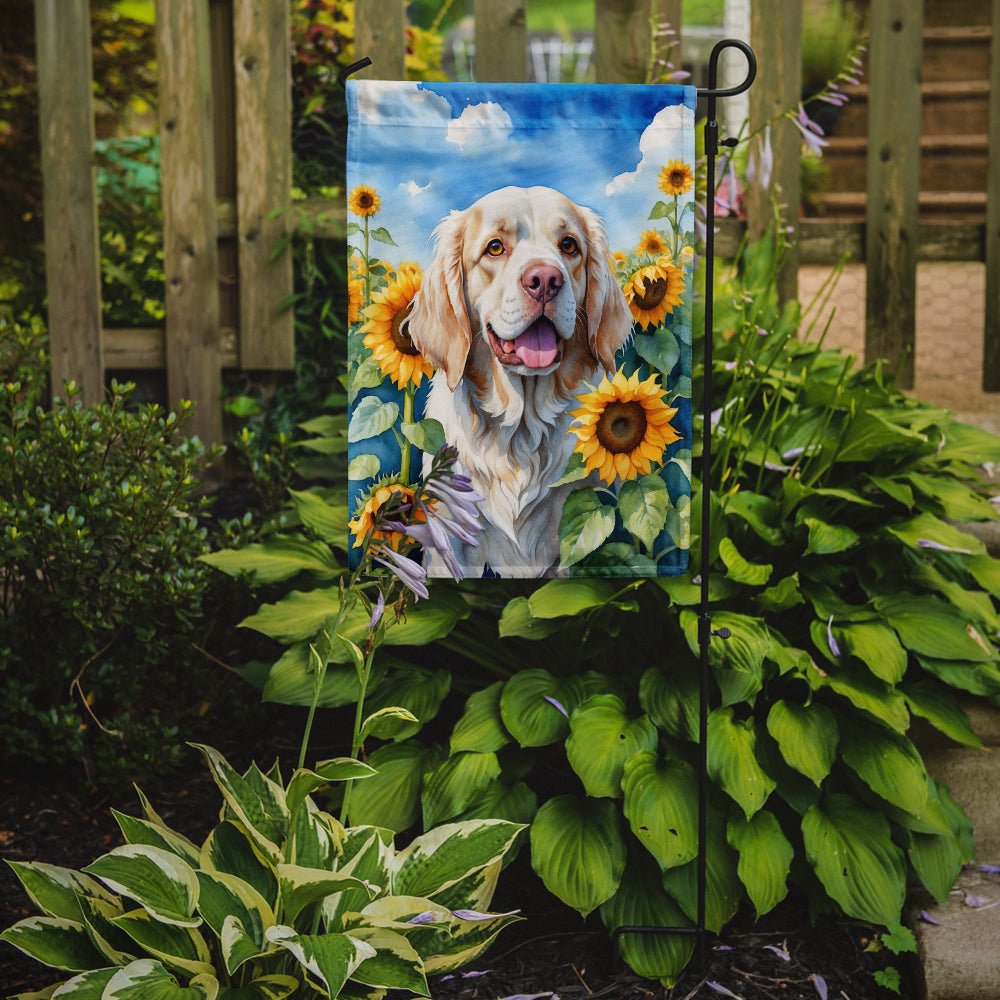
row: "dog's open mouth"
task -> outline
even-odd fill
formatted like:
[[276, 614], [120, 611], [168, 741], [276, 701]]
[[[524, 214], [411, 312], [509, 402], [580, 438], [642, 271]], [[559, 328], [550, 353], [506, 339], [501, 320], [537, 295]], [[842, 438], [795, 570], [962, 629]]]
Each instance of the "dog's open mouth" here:
[[557, 333], [553, 324], [546, 317], [540, 317], [513, 340], [505, 340], [497, 337], [491, 327], [487, 327], [490, 342], [496, 356], [503, 365], [523, 365], [529, 368], [545, 368], [555, 363], [559, 357], [559, 349]]

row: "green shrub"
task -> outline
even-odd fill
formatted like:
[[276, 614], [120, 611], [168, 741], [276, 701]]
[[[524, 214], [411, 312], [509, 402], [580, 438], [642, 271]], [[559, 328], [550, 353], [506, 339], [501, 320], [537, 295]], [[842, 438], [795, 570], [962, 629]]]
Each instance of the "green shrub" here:
[[105, 402], [83, 407], [72, 384], [51, 409], [42, 408], [46, 357], [40, 352], [41, 326], [0, 323], [0, 639], [0, 670], [3, 674], [0, 738], [6, 760], [23, 759], [61, 764], [79, 758], [97, 770], [123, 768], [139, 758], [175, 752], [176, 737], [166, 713], [158, 713], [157, 694], [192, 661], [186, 641], [197, 623], [207, 575], [197, 558], [207, 549], [206, 532], [197, 519], [205, 504], [193, 498], [208, 454], [202, 444], [184, 433], [188, 405], [176, 416], [153, 406], [129, 408], [130, 386], [113, 384]]
[[476, 958], [505, 926], [518, 919], [515, 913], [487, 913], [503, 860], [522, 828], [502, 821], [450, 824], [397, 850], [389, 830], [360, 826], [346, 828], [314, 803], [310, 795], [329, 783], [370, 778], [373, 770], [355, 759], [339, 758], [296, 770], [286, 787], [276, 766], [265, 774], [255, 765], [241, 775], [215, 750], [202, 746], [225, 805], [220, 820], [201, 846], [168, 827], [141, 795], [144, 819], [114, 813], [127, 841], [80, 872], [47, 864], [15, 862], [10, 865], [41, 913], [5, 929], [1, 938], [52, 968], [73, 974], [58, 991], [68, 997], [162, 997], [243, 1000], [323, 997], [378, 1000], [391, 988], [428, 997], [427, 974], [451, 971]]

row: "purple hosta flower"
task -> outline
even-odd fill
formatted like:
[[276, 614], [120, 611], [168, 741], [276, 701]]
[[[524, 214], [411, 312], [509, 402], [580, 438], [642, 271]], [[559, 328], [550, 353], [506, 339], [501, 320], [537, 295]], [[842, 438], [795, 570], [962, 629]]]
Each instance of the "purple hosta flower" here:
[[1000, 874], [1000, 866], [988, 864], [978, 865], [977, 871], [988, 874]]
[[376, 545], [371, 548], [372, 555], [380, 561], [409, 589], [418, 597], [428, 598], [429, 594], [426, 585], [426, 571], [415, 561], [395, 551], [386, 545]]
[[432, 911], [424, 911], [407, 921], [408, 924], [418, 925], [433, 922], [437, 919], [436, 914]]
[[772, 952], [785, 962], [790, 962], [790, 954], [785, 948], [772, 945], [765, 945], [763, 950], [768, 950]]
[[726, 157], [727, 163], [722, 180], [715, 193], [715, 203], [717, 215], [738, 215], [743, 194], [732, 157]]
[[813, 974], [810, 978], [812, 979], [814, 987], [821, 1000], [827, 1000], [828, 996], [828, 987], [823, 977], [817, 974]]
[[831, 653], [835, 658], [839, 658], [841, 655], [841, 651], [839, 646], [834, 637], [832, 630], [833, 615], [831, 614], [828, 621], [827, 635], [828, 643]]
[[452, 915], [462, 920], [473, 922], [485, 921], [500, 917], [514, 916], [520, 913], [520, 910], [509, 911], [505, 913], [489, 913], [465, 909], [451, 910]]
[[413, 524], [405, 529], [407, 536], [416, 542], [426, 551], [433, 551], [442, 559], [454, 579], [458, 582], [462, 577], [461, 571], [452, 549], [449, 536], [438, 515], [431, 511], [427, 511], [427, 521]]
[[972, 551], [968, 549], [953, 547], [928, 539], [919, 538], [917, 541], [917, 547], [971, 555]]
[[466, 979], [481, 977], [490, 974], [494, 970], [485, 970], [481, 971], [470, 971], [453, 974], [448, 974], [441, 977], [440, 981], [443, 982], [457, 978]]
[[566, 709], [558, 700], [551, 696], [545, 695], [543, 699], [552, 705], [563, 715], [568, 718], [569, 714]]
[[767, 125], [762, 136], [758, 136], [755, 142], [751, 143], [747, 169], [747, 180], [749, 184], [757, 183], [764, 190], [769, 188], [774, 165], [774, 156], [771, 141], [771, 126]]
[[801, 103], [800, 102], [798, 113], [789, 113], [790, 119], [800, 132], [808, 152], [818, 156], [822, 156], [822, 149], [829, 143], [821, 136], [825, 135], [822, 128], [809, 117]]
[[706, 981], [705, 985], [711, 990], [724, 996], [734, 998], [734, 1000], [742, 1000], [742, 998], [724, 986], [714, 981]]
[[370, 632], [375, 629], [382, 617], [385, 607], [384, 596], [380, 590], [366, 629]]
[[501, 1000], [559, 1000], [558, 996], [552, 992], [545, 992], [543, 993], [510, 995], [499, 999]]

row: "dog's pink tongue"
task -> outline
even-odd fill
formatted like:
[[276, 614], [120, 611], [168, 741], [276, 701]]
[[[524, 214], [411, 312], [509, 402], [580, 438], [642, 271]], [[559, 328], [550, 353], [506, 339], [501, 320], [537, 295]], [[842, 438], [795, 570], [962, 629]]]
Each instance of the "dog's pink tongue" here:
[[533, 368], [547, 367], [558, 359], [558, 351], [555, 328], [548, 319], [542, 318], [535, 322], [513, 341], [514, 352], [525, 366]]

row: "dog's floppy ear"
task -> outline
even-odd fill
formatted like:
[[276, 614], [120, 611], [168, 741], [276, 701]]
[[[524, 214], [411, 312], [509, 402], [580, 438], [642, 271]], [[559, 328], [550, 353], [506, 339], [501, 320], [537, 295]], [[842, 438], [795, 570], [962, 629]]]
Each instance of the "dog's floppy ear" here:
[[404, 321], [405, 330], [425, 358], [444, 372], [450, 389], [454, 390], [463, 374], [472, 341], [472, 333], [465, 300], [463, 254], [465, 223], [464, 213], [454, 212], [435, 229], [436, 249], [430, 265], [424, 274], [410, 314]]
[[589, 252], [587, 279], [586, 309], [588, 324], [588, 341], [591, 352], [609, 373], [615, 372], [615, 354], [627, 341], [632, 331], [632, 319], [627, 300], [612, 269], [606, 233], [598, 216], [590, 210], [584, 210], [584, 220], [588, 234]]

